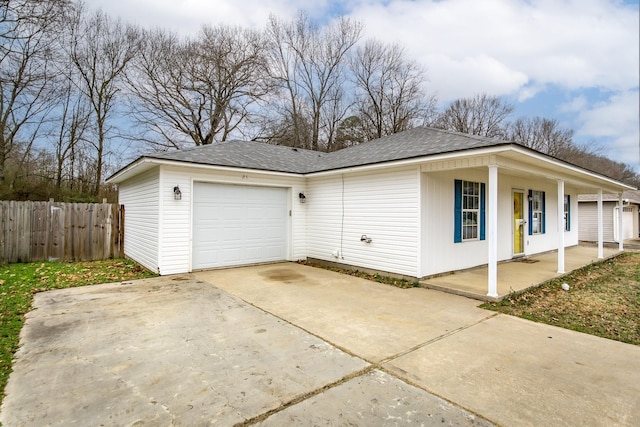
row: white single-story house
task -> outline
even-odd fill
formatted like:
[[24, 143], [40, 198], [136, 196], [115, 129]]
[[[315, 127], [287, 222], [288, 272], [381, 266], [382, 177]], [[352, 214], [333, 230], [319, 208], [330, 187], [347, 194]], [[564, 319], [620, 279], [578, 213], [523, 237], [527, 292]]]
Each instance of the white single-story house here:
[[[578, 194], [579, 210], [579, 240], [584, 241], [598, 241], [598, 218], [597, 195], [593, 194]], [[640, 235], [640, 191], [626, 191], [622, 193], [622, 205], [623, 209], [622, 222], [622, 239], [637, 239]], [[619, 229], [618, 224], [619, 215], [620, 197], [618, 194], [603, 194], [603, 238], [604, 242], [618, 242]]]
[[564, 247], [579, 244], [578, 194], [623, 193], [630, 186], [510, 142], [430, 128], [417, 128], [330, 153], [324, 153], [262, 143], [235, 141], [142, 156], [111, 176], [107, 182], [119, 185], [119, 202], [125, 206], [125, 255], [162, 275], [205, 269], [286, 260], [316, 259], [417, 278], [488, 264], [487, 296], [497, 296], [497, 262], [558, 250], [558, 271], [564, 272]]

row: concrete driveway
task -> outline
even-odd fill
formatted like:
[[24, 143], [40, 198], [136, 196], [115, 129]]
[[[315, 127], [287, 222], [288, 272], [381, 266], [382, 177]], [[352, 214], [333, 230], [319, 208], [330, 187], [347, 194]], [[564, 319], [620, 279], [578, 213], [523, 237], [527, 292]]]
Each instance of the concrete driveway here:
[[638, 425], [640, 421], [640, 348], [478, 309], [474, 300], [424, 289], [404, 290], [302, 265], [285, 263], [197, 273], [193, 276], [181, 276], [47, 292], [36, 295], [34, 312], [29, 313], [0, 416], [3, 425], [232, 425], [237, 423], [251, 425], [490, 425]]
[[422, 389], [409, 384], [301, 329], [193, 276], [177, 276], [45, 292], [36, 295], [33, 310], [28, 314], [0, 415], [2, 426], [66, 425], [93, 426], [139, 426], [260, 424], [275, 426], [318, 423], [333, 425], [389, 425], [408, 424], [491, 425], [485, 420]]
[[197, 273], [197, 277], [225, 290], [266, 311], [295, 324], [354, 355], [365, 359], [386, 372], [480, 415], [497, 424], [509, 426], [573, 425], [640, 426], [640, 347], [499, 314], [477, 308], [477, 301], [432, 290], [417, 288], [405, 290], [306, 266], [288, 263]]

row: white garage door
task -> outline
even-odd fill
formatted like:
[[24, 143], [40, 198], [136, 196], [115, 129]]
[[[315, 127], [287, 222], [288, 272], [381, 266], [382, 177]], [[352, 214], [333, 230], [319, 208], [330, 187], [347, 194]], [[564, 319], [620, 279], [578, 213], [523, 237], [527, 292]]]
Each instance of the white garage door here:
[[193, 203], [193, 238], [192, 269], [198, 269], [285, 260], [287, 245], [287, 189], [281, 188], [203, 183], [194, 184]]

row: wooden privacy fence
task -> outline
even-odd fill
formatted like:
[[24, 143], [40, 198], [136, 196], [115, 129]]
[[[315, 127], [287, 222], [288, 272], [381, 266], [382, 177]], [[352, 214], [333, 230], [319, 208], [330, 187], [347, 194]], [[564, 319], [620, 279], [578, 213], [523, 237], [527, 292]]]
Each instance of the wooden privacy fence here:
[[31, 262], [48, 260], [69, 261], [81, 261], [98, 260], [124, 256], [124, 207], [116, 204], [37, 202], [0, 201], [0, 263]]

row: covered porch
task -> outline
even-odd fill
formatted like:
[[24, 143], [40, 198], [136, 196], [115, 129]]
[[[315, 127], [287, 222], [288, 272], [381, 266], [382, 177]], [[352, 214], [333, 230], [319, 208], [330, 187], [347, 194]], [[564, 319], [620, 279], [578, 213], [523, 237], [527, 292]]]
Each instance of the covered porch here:
[[[556, 251], [497, 264], [497, 296], [487, 296], [488, 265], [421, 280], [421, 285], [427, 288], [439, 290], [480, 300], [491, 301], [500, 300], [513, 292], [519, 292], [542, 283], [566, 275], [558, 272], [558, 254]], [[564, 249], [564, 264], [566, 273], [598, 261], [612, 257], [621, 252], [618, 247], [612, 248], [607, 247], [601, 248], [603, 257], [599, 256], [599, 247], [580, 245]]]

